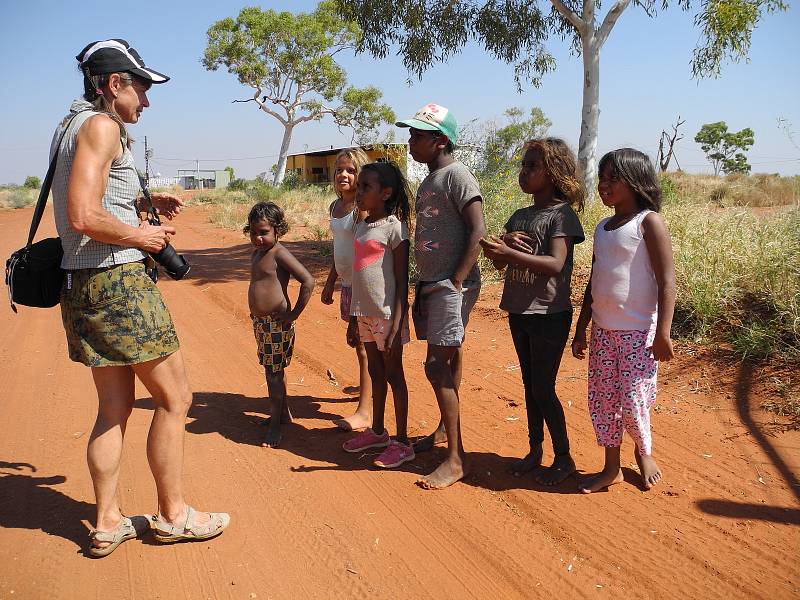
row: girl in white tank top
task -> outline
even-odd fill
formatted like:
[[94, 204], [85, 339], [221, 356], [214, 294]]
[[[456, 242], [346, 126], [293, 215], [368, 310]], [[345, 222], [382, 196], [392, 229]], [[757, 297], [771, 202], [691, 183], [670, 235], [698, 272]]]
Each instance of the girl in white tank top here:
[[[602, 471], [584, 479], [580, 484], [581, 492], [592, 493], [623, 481], [620, 453], [623, 432], [627, 431], [636, 444], [635, 457], [641, 473], [643, 489], [648, 489], [660, 481], [662, 474], [653, 457], [649, 410], [655, 400], [658, 360], [669, 360], [674, 357], [670, 333], [675, 301], [675, 280], [671, 242], [664, 222], [659, 214], [661, 191], [655, 171], [648, 157], [639, 151], [625, 148], [608, 153], [600, 160], [599, 194], [604, 204], [614, 209], [614, 215], [600, 222], [595, 230], [592, 275], [586, 290], [572, 345], [573, 356], [583, 359], [589, 346], [588, 390], [589, 408], [598, 443], [605, 448], [605, 463]], [[586, 328], [592, 320], [591, 344], [587, 343]]]
[[[341, 150], [336, 157], [333, 183], [338, 198], [329, 206], [330, 226], [334, 242], [333, 261], [320, 300], [325, 304], [332, 304], [336, 281], [341, 279], [340, 300], [340, 318], [349, 322], [350, 317], [353, 253], [353, 238], [356, 222], [363, 219], [364, 215], [359, 213], [355, 204], [355, 193], [359, 171], [369, 160], [362, 150], [355, 148]], [[333, 421], [340, 428], [347, 431], [364, 429], [372, 425], [372, 396], [371, 381], [368, 373], [366, 352], [362, 343], [355, 346], [359, 367], [359, 388], [345, 387], [342, 391], [359, 394], [359, 401], [355, 413], [349, 417]]]

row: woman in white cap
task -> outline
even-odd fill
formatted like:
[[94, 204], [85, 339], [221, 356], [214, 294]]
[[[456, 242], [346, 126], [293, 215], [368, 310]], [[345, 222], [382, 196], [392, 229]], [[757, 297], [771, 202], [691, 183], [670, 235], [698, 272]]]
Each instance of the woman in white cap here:
[[[71, 360], [90, 366], [98, 397], [98, 415], [88, 443], [87, 457], [97, 504], [96, 528], [91, 532], [89, 554], [96, 557], [110, 555], [121, 543], [147, 530], [145, 518], [132, 519], [121, 514], [117, 489], [120, 463], [127, 420], [133, 407], [135, 377], [139, 378], [153, 397], [155, 408], [147, 442], [147, 455], [158, 493], [158, 513], [149, 519], [158, 541], [166, 542], [206, 539], [220, 534], [230, 521], [228, 514], [196, 512], [185, 503], [182, 488], [183, 442], [186, 416], [193, 400], [171, 317], [143, 262], [149, 253], [157, 253], [167, 245], [175, 228], [140, 222], [138, 199], [140, 185], [125, 125], [136, 123], [149, 102], [146, 95], [151, 85], [166, 82], [170, 78], [145, 66], [139, 54], [125, 40], [113, 39], [90, 43], [77, 55], [84, 82], [84, 96], [75, 101], [55, 132], [50, 155], [59, 154], [52, 186], [56, 224], [64, 250], [62, 267], [67, 273], [61, 296], [61, 311]], [[152, 194], [153, 206], [169, 220], [180, 212], [182, 201], [171, 194]]]

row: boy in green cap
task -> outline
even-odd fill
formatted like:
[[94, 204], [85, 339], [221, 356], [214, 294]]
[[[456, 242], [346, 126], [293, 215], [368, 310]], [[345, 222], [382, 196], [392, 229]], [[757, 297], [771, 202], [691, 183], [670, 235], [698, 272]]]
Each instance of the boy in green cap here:
[[414, 251], [419, 276], [412, 313], [417, 338], [428, 341], [425, 372], [433, 388], [441, 413], [441, 420], [435, 432], [417, 442], [415, 452], [425, 451], [446, 440], [448, 447], [447, 459], [433, 472], [417, 482], [425, 489], [442, 489], [462, 479], [466, 475], [465, 457], [461, 435], [459, 407], [459, 389], [462, 365], [462, 346], [469, 315], [477, 299], [480, 287], [480, 275], [477, 264], [480, 247], [478, 242], [486, 233], [480, 190], [476, 179], [464, 164], [454, 158], [453, 153], [458, 133], [457, 121], [448, 109], [436, 104], [427, 104], [410, 119], [395, 123], [400, 127], [410, 127], [409, 152], [415, 161], [427, 164], [430, 172], [418, 189], [416, 200], [416, 217]]

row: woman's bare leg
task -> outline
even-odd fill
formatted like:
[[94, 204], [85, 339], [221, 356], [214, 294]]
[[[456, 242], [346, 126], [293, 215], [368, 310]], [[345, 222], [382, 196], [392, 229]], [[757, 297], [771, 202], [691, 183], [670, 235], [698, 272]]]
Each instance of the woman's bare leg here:
[[[168, 522], [175, 522], [185, 516], [186, 506], [182, 486], [185, 421], [192, 402], [192, 394], [189, 387], [181, 352], [179, 350], [169, 356], [133, 366], [135, 372], [152, 396], [155, 404], [155, 408], [147, 442], [147, 456], [157, 489], [159, 514]], [[197, 513], [196, 523], [208, 522], [208, 513]]]
[[[119, 471], [126, 425], [134, 403], [134, 374], [130, 367], [93, 367], [92, 373], [98, 396], [98, 414], [87, 446], [87, 461], [93, 484], [96, 501], [96, 518], [95, 527], [102, 531], [110, 531], [117, 527], [122, 517], [118, 495], [118, 485]], [[95, 546], [102, 547], [108, 543], [95, 542]]]

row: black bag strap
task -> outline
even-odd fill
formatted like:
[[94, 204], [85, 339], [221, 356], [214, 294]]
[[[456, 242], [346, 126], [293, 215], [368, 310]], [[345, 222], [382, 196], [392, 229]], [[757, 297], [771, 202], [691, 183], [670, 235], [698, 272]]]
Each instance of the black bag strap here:
[[137, 169], [137, 175], [139, 180], [140, 186], [143, 196], [149, 205], [147, 212], [149, 217], [156, 221], [160, 223], [160, 219], [158, 217], [158, 213], [153, 204], [151, 195], [149, 191], [148, 183]]
[[75, 113], [66, 124], [64, 130], [61, 134], [52, 159], [51, 160], [47, 173], [43, 182], [34, 212], [25, 249], [30, 249], [35, 235], [40, 223], [49, 195], [60, 149], [62, 143], [66, 133], [73, 120], [81, 113], [89, 111], [91, 109], [85, 109]]

